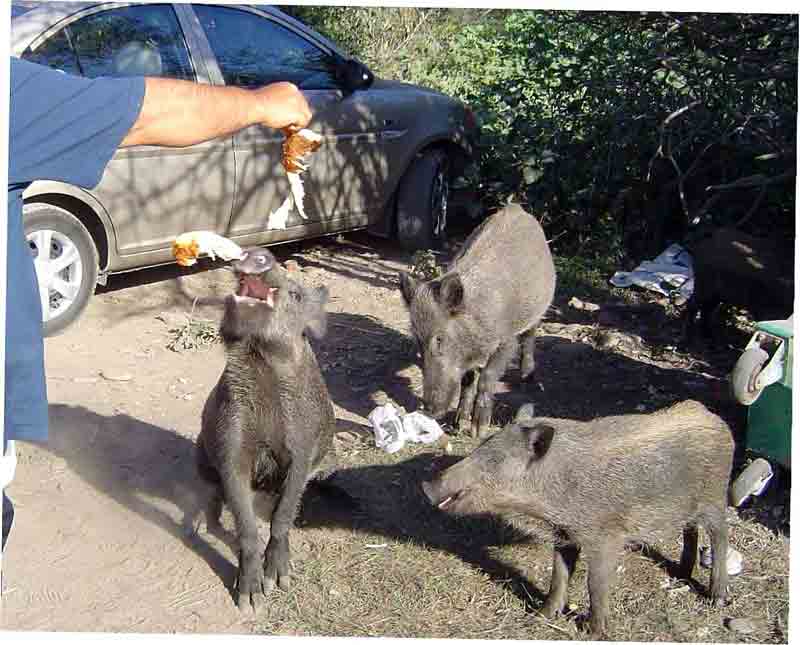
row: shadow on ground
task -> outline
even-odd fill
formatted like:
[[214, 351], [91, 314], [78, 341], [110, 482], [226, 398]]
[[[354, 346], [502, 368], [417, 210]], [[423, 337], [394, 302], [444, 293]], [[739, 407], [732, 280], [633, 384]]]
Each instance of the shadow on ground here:
[[421, 490], [420, 483], [431, 477], [434, 471], [452, 464], [460, 458], [425, 453], [396, 464], [378, 464], [338, 469], [320, 482], [310, 486], [303, 501], [297, 524], [302, 527], [323, 528], [333, 527], [382, 536], [401, 542], [410, 541], [421, 546], [451, 553], [509, 589], [531, 609], [538, 609], [544, 601], [544, 593], [533, 585], [521, 570], [490, 555], [488, 547], [527, 541], [532, 537], [502, 520], [487, 516], [456, 517], [445, 514], [432, 506]]
[[[203, 490], [194, 470], [194, 445], [192, 441], [171, 431], [125, 415], [102, 416], [80, 406], [50, 405], [50, 438], [45, 448], [66, 461], [70, 469], [98, 491], [156, 525], [200, 555], [231, 593], [235, 572], [235, 565], [201, 534], [187, 537], [181, 517], [191, 516], [205, 499], [197, 490]], [[524, 535], [499, 520], [488, 518], [454, 519], [433, 509], [420, 492], [419, 483], [431, 470], [451, 463], [454, 458], [424, 454], [397, 465], [379, 465], [337, 470], [324, 481], [308, 486], [297, 523], [302, 526], [347, 526], [359, 531], [376, 532], [398, 540], [409, 540], [453, 553], [511, 588], [527, 603], [532, 598], [542, 601], [542, 593], [530, 585], [521, 572], [490, 557], [485, 547], [526, 539]], [[221, 536], [230, 544], [231, 536]]]
[[194, 514], [206, 498], [201, 494], [207, 490], [195, 473], [194, 442], [174, 432], [123, 414], [104, 416], [80, 406], [52, 404], [49, 409], [50, 426], [48, 442], [42, 447], [66, 461], [70, 469], [98, 491], [161, 528], [173, 538], [182, 542], [199, 554], [230, 591], [235, 572], [233, 564], [201, 536], [187, 538], [182, 521], [174, 518]]
[[326, 336], [315, 344], [315, 350], [333, 401], [342, 408], [364, 417], [369, 415], [383, 394], [410, 412], [418, 407], [417, 395], [421, 390], [403, 371], [416, 362], [416, 348], [411, 337], [383, 324], [380, 320], [367, 315], [344, 313], [329, 313], [327, 317], [328, 324]]

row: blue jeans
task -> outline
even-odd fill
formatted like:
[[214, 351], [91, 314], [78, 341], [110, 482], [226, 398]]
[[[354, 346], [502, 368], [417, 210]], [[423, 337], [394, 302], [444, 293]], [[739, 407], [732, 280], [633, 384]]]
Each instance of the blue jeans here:
[[4, 491], [2, 494], [2, 551], [4, 552], [5, 545], [12, 526], [14, 515], [14, 510], [10, 499], [6, 495]]

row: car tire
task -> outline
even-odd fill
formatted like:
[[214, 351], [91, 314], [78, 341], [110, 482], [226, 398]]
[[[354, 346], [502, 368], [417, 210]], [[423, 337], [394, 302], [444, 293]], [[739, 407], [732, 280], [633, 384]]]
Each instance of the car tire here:
[[396, 236], [401, 245], [409, 251], [441, 248], [446, 240], [447, 213], [449, 190], [448, 163], [447, 155], [442, 150], [428, 150], [415, 158], [401, 180], [397, 195], [396, 220]]
[[[40, 291], [47, 287], [49, 295], [48, 309], [43, 311], [43, 335], [47, 337], [60, 333], [77, 319], [87, 306], [96, 285], [99, 265], [97, 248], [87, 228], [72, 214], [66, 210], [52, 205], [38, 204], [27, 204], [23, 211], [25, 234], [33, 254]], [[46, 255], [43, 254], [44, 246], [48, 246]]]
[[742, 405], [749, 406], [759, 398], [763, 390], [756, 389], [755, 383], [758, 376], [769, 359], [769, 355], [760, 347], [754, 346], [743, 353], [738, 359], [731, 376], [731, 390], [736, 400]]

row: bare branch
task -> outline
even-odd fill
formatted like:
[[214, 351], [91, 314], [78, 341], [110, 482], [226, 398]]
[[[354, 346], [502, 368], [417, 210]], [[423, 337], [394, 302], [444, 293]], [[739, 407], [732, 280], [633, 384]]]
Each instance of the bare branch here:
[[683, 114], [689, 110], [694, 108], [701, 104], [701, 101], [697, 100], [675, 111], [668, 116], [664, 121], [662, 125], [662, 129], [668, 125], [675, 119]]
[[[757, 210], [764, 198], [767, 192], [767, 184], [763, 184], [761, 189], [756, 199], [748, 211], [734, 226], [734, 228], [738, 228], [748, 221]], [[720, 193], [716, 193], [719, 195]]]
[[795, 170], [791, 170], [772, 177], [768, 177], [760, 173], [740, 178], [732, 182], [725, 184], [710, 185], [706, 187], [706, 191], [715, 191], [734, 190], [744, 188], [755, 188], [784, 182], [796, 176]]

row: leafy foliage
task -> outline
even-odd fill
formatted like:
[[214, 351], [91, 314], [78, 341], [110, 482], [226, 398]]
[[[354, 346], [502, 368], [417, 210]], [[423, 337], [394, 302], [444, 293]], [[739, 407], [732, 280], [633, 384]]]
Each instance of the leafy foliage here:
[[438, 263], [436, 255], [432, 250], [419, 250], [414, 253], [412, 259], [410, 272], [415, 277], [422, 280], [429, 280], [436, 279], [442, 276], [444, 272], [442, 266]]
[[472, 107], [482, 126], [481, 158], [475, 186], [488, 210], [513, 198], [533, 209], [562, 252], [576, 251], [612, 221], [619, 241], [612, 250], [629, 263], [661, 251], [669, 241], [684, 241], [708, 226], [737, 225], [755, 233], [772, 232], [792, 240], [794, 233], [797, 121], [798, 20], [796, 15], [635, 13], [513, 10], [472, 10], [315, 7], [293, 7], [295, 15], [330, 35], [382, 75], [429, 86], [457, 97]]

